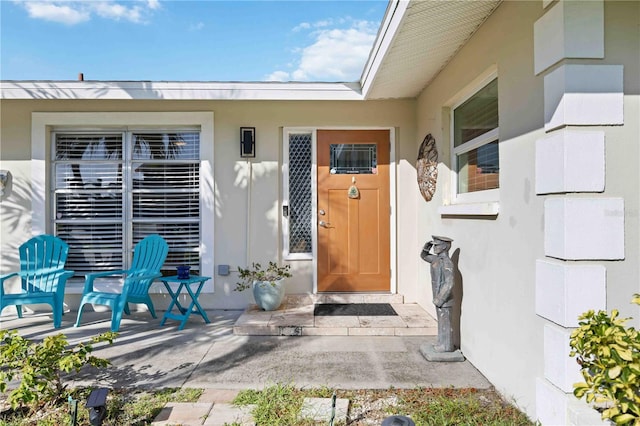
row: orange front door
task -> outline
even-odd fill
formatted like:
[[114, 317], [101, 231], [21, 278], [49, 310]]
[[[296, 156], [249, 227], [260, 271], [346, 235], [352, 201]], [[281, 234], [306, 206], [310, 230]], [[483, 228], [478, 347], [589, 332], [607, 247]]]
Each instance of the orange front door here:
[[317, 130], [318, 231], [318, 292], [361, 292], [390, 290], [390, 209], [389, 178], [390, 130]]

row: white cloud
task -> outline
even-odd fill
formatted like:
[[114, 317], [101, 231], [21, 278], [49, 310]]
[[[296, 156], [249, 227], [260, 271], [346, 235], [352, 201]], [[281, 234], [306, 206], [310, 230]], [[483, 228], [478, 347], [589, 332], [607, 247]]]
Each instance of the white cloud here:
[[290, 75], [288, 72], [284, 71], [275, 71], [269, 75], [264, 78], [264, 81], [268, 81], [285, 82], [290, 80]]
[[84, 10], [75, 9], [69, 5], [46, 2], [21, 2], [28, 14], [31, 18], [40, 19], [56, 22], [69, 25], [73, 25], [90, 20], [90, 14], [88, 11]]
[[119, 3], [104, 1], [106, 2], [95, 2], [91, 3], [93, 9], [97, 15], [107, 19], [120, 20], [125, 20], [137, 23], [142, 22], [141, 10], [139, 6], [127, 7]]
[[306, 30], [311, 28], [311, 24], [307, 22], [302, 22], [304, 23], [301, 23], [292, 29], [292, 32], [297, 32], [302, 30]]
[[159, 0], [147, 0], [147, 6], [151, 9], [153, 10], [160, 9], [160, 4]]
[[70, 25], [74, 25], [83, 22], [89, 21], [94, 15], [106, 19], [127, 21], [135, 23], [142, 23], [146, 22], [147, 17], [151, 11], [160, 8], [159, 0], [148, 0], [145, 2], [122, 2], [109, 0], [101, 1], [78, 1], [56, 0], [33, 1], [19, 0], [14, 0], [14, 2], [23, 6], [31, 18], [45, 20]]
[[347, 19], [348, 28], [326, 28], [335, 25], [332, 21], [320, 21], [309, 26], [316, 29], [310, 34], [315, 38], [311, 44], [298, 50], [300, 57], [294, 70], [290, 72], [279, 70], [268, 76], [273, 78], [287, 76], [296, 81], [357, 81], [360, 77], [376, 36], [378, 27], [375, 23], [367, 21], [354, 21]]

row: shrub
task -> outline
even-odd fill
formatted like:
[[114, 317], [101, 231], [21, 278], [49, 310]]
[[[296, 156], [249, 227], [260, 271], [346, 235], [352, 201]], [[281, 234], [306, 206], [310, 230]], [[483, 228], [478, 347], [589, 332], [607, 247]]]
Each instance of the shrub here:
[[[603, 311], [595, 312], [591, 310], [580, 316], [579, 327], [571, 335], [571, 356], [577, 356], [585, 382], [574, 384], [574, 395], [578, 398], [585, 396], [588, 403], [595, 403], [604, 407], [601, 414], [603, 419], [609, 419], [618, 424], [627, 424], [640, 425], [640, 333], [632, 327], [624, 327], [629, 318], [618, 318], [619, 312], [613, 309], [610, 315]], [[631, 302], [640, 305], [640, 294], [636, 294]]]
[[53, 406], [66, 399], [70, 395], [63, 381], [63, 373], [77, 372], [84, 366], [105, 367], [111, 363], [107, 360], [90, 355], [93, 350], [92, 344], [106, 341], [112, 343], [117, 334], [112, 332], [108, 332], [94, 337], [88, 343], [80, 343], [73, 348], [68, 348], [68, 343], [65, 335], [61, 334], [46, 337], [39, 343], [32, 342], [18, 335], [17, 331], [0, 330], [0, 392], [5, 392], [9, 382], [15, 379], [20, 379], [20, 385], [9, 394], [8, 400], [14, 410], [18, 407], [26, 407], [33, 411], [44, 406]]
[[270, 282], [272, 286], [275, 286], [277, 281], [283, 278], [288, 278], [292, 276], [290, 272], [290, 265], [279, 266], [275, 262], [270, 261], [267, 268], [263, 268], [260, 263], [253, 263], [251, 268], [246, 268], [238, 267], [239, 280], [236, 284], [234, 291], [243, 291], [252, 287], [253, 281]]

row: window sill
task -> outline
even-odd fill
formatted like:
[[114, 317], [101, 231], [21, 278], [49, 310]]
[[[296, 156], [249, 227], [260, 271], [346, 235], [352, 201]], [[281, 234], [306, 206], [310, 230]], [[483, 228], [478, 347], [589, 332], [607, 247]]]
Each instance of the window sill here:
[[285, 254], [283, 257], [285, 261], [309, 261], [313, 260], [313, 256], [312, 253], [298, 253], [294, 254]]
[[440, 206], [438, 210], [439, 214], [443, 216], [497, 216], [499, 212], [499, 202], [484, 202], [480, 203], [476, 203], [456, 204]]

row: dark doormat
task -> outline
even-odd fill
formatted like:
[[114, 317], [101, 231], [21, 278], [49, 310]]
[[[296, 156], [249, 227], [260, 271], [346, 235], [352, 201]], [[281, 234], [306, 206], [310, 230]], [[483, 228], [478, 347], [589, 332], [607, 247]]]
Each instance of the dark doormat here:
[[354, 304], [316, 304], [314, 310], [314, 315], [317, 316], [395, 316], [397, 314], [391, 305], [387, 303], [356, 303]]

